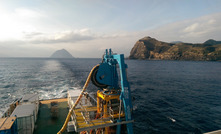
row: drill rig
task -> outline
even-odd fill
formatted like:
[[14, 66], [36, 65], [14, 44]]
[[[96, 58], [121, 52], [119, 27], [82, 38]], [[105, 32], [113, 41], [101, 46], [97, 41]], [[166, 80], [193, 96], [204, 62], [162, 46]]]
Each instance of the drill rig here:
[[[79, 96], [74, 98], [71, 94], [68, 99], [70, 111], [66, 120], [66, 124], [68, 124], [68, 132], [74, 131], [82, 134], [85, 133], [91, 133], [89, 134], [96, 133], [107, 134], [118, 133], [116, 134], [124, 133], [133, 134], [133, 124], [134, 120], [133, 119], [132, 112], [133, 108], [131, 98], [131, 92], [129, 84], [127, 77], [127, 66], [124, 61], [124, 54], [113, 54], [110, 48], [108, 52], [107, 48], [106, 50], [101, 63], [97, 65], [92, 69], [84, 86], [82, 91], [79, 94]], [[94, 85], [99, 88], [96, 94], [96, 99], [89, 99], [92, 97], [85, 91], [86, 89], [90, 80], [91, 80]], [[57, 133], [61, 133], [67, 127], [64, 125], [62, 129]], [[92, 104], [90, 100], [95, 100], [96, 103]], [[68, 120], [72, 117], [72, 121]], [[76, 95], [76, 92], [73, 94]]]

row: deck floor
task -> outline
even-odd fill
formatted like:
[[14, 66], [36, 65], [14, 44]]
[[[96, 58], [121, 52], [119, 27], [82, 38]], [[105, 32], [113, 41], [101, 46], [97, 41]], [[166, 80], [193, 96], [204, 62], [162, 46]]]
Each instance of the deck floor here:
[[[67, 98], [62, 98], [64, 99], [56, 99], [50, 100], [40, 101], [40, 105], [39, 109], [38, 118], [35, 127], [34, 134], [56, 134], [62, 127], [68, 113], [69, 109], [68, 110]], [[51, 113], [50, 104], [50, 103], [54, 101], [57, 101], [58, 103], [58, 114], [57, 118], [54, 118]], [[66, 131], [65, 133], [67, 133]]]

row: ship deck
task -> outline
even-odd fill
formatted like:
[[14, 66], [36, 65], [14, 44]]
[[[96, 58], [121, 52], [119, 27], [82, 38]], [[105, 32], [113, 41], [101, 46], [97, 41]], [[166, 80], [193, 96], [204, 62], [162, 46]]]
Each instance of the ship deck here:
[[[58, 99], [44, 100], [40, 101], [39, 111], [38, 115], [38, 119], [37, 119], [35, 128], [34, 133], [35, 134], [54, 134], [58, 132], [62, 127], [68, 113], [69, 109], [68, 110], [67, 98], [60, 98], [62, 99]], [[51, 108], [51, 102], [57, 102], [57, 104], [58, 104], [56, 108], [57, 112], [57, 116], [52, 115]]]

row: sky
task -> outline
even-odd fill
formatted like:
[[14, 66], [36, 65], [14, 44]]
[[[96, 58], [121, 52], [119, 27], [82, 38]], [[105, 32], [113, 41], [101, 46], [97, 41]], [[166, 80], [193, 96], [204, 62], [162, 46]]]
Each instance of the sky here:
[[18, 0], [0, 0], [0, 57], [49, 57], [55, 51], [61, 49], [65, 49], [71, 53], [74, 57], [83, 58], [100, 58], [106, 49], [112, 48], [113, 52], [118, 53], [123, 53], [126, 57], [129, 56], [130, 51], [136, 42], [143, 37], [148, 36], [164, 42], [181, 41], [191, 43], [202, 43], [209, 39], [221, 40], [221, 0]]

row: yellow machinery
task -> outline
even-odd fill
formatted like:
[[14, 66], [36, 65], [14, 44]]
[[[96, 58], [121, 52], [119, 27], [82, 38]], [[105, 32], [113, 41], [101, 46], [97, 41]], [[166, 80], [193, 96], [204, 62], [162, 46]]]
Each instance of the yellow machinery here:
[[[120, 103], [120, 98], [119, 100], [120, 95], [115, 93], [116, 92], [112, 91], [107, 94], [105, 94], [105, 91], [103, 92], [99, 90], [97, 92], [97, 113], [98, 115], [104, 117], [102, 118], [111, 118], [115, 119], [119, 117], [120, 115], [120, 117], [124, 117], [124, 113], [120, 111], [119, 113], [120, 107], [119, 108]], [[111, 132], [115, 132], [115, 133], [117, 132], [113, 129], [112, 131], [109, 127], [105, 127], [105, 133]], [[102, 115], [103, 113], [103, 116]]]

